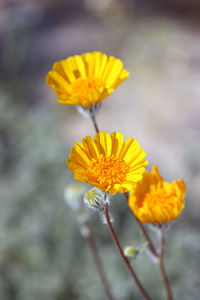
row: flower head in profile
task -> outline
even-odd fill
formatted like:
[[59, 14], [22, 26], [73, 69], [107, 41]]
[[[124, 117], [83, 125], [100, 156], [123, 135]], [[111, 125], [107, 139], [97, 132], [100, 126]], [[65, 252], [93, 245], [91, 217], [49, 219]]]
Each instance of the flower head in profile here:
[[67, 160], [70, 169], [74, 174], [74, 178], [80, 181], [88, 183], [96, 187], [101, 190], [114, 194], [117, 192], [123, 193], [132, 189], [133, 184], [141, 180], [146, 166], [148, 162], [144, 160], [145, 154], [144, 150], [140, 148], [139, 143], [132, 138], [127, 139], [124, 143], [124, 136], [120, 133], [113, 132], [110, 136], [108, 133], [100, 132], [95, 135], [94, 140], [90, 136], [86, 136], [82, 141], [75, 144], [71, 151]]
[[165, 181], [159, 173], [157, 166], [153, 166], [151, 174], [146, 170], [144, 174], [142, 180], [133, 187], [130, 193], [129, 200], [129, 206], [137, 218], [143, 223], [163, 223], [168, 222], [178, 217], [185, 206], [184, 199], [186, 192], [186, 186], [183, 179], [170, 183]]
[[63, 104], [72, 105], [81, 105], [87, 107], [98, 103], [108, 97], [130, 74], [124, 69], [121, 60], [112, 56], [108, 56], [100, 52], [93, 52], [91, 53], [85, 53], [81, 55], [76, 55], [55, 63], [51, 71], [46, 75], [46, 83], [53, 89], [54, 89], [58, 97], [58, 102]]

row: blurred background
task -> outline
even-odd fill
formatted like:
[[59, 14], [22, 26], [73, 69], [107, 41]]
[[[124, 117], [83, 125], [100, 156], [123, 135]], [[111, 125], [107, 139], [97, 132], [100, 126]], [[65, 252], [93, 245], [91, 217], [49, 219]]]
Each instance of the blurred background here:
[[[80, 235], [76, 217], [64, 201], [63, 192], [65, 187], [74, 181], [65, 161], [74, 142], [79, 141], [87, 134], [94, 135], [94, 130], [90, 121], [79, 115], [75, 107], [65, 106], [57, 103], [56, 95], [45, 83], [45, 77], [55, 61], [88, 51], [101, 51], [109, 55], [113, 55], [121, 59], [131, 75], [104, 103], [97, 117], [100, 129], [107, 132], [119, 131], [127, 137], [135, 137], [144, 149], [150, 162], [149, 169], [156, 163], [165, 179], [171, 181], [182, 177], [186, 181], [187, 189], [186, 207], [180, 218], [173, 223], [167, 236], [166, 265], [175, 299], [199, 299], [200, 289], [199, 281], [200, 259], [199, 211], [200, 207], [199, 191], [200, 173], [199, 153], [200, 149], [200, 0], [59, 0], [55, 1], [51, 0], [0, 0], [0, 167], [1, 171], [0, 186], [0, 300], [98, 300], [107, 299], [96, 271], [88, 246]], [[142, 299], [132, 281], [116, 250], [106, 226], [99, 221], [98, 216], [94, 213], [90, 220], [99, 249], [115, 294], [118, 300]], [[138, 248], [144, 241], [130, 212], [123, 197], [117, 196], [112, 202], [112, 212], [115, 217], [114, 225], [123, 246], [133, 245]], [[165, 299], [164, 290], [160, 279], [157, 265], [152, 263], [145, 252], [135, 261], [135, 267], [141, 280], [154, 299]]]

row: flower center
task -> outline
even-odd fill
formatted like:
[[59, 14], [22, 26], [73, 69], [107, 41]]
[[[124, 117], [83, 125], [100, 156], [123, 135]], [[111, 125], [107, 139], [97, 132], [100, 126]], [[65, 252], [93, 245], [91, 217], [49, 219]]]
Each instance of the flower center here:
[[108, 188], [113, 185], [116, 184], [120, 184], [124, 180], [129, 168], [126, 163], [122, 160], [118, 158], [112, 156], [107, 158], [102, 155], [97, 160], [93, 158], [89, 167], [88, 172], [91, 174], [89, 175], [98, 181], [98, 182]]
[[83, 98], [88, 97], [91, 92], [96, 90], [100, 87], [103, 87], [102, 81], [100, 79], [92, 78], [84, 78], [86, 79], [79, 78], [73, 83], [71, 93], [75, 96], [79, 96]]

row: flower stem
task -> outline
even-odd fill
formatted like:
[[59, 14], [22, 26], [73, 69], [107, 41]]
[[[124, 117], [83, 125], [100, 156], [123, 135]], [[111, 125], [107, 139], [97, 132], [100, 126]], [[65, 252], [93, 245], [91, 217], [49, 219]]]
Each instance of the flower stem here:
[[133, 279], [141, 293], [146, 300], [151, 300], [150, 296], [148, 294], [142, 285], [134, 271], [129, 261], [125, 255], [124, 254], [121, 246], [117, 236], [115, 232], [111, 222], [110, 219], [108, 208], [108, 204], [106, 204], [105, 209], [105, 215], [107, 222], [109, 228], [115, 243], [121, 256], [130, 272]]
[[161, 273], [164, 284], [166, 290], [167, 298], [169, 300], [173, 300], [173, 297], [169, 282], [165, 269], [164, 264], [164, 255], [165, 243], [164, 234], [162, 230], [161, 231], [161, 252], [159, 256], [160, 271]]
[[96, 267], [103, 285], [106, 293], [108, 297], [108, 299], [113, 300], [115, 300], [115, 298], [113, 295], [111, 287], [105, 273], [101, 259], [99, 254], [98, 249], [96, 245], [91, 231], [88, 225], [84, 224], [87, 228], [87, 235], [85, 235], [85, 237], [88, 243], [90, 249], [93, 256]]
[[[161, 246], [160, 253], [157, 252], [156, 248], [144, 226], [137, 217], [133, 214], [133, 215], [135, 218], [148, 243], [151, 250], [155, 257], [157, 257], [159, 261], [161, 275], [164, 283], [167, 295], [167, 299], [169, 300], [173, 300], [172, 292], [170, 286], [168, 278], [165, 270], [164, 263], [164, 247], [165, 249], [164, 233], [162, 229], [161, 230]], [[128, 193], [124, 193], [125, 198], [126, 197], [127, 201], [127, 203], [129, 198]]]
[[97, 134], [99, 131], [99, 130], [96, 120], [94, 110], [91, 105], [90, 110], [90, 116], [94, 126], [94, 128]]
[[[149, 247], [154, 255], [157, 257], [159, 257], [159, 254], [157, 252], [156, 247], [155, 247], [153, 242], [150, 237], [144, 226], [137, 217], [133, 214], [133, 215], [135, 218], [142, 232], [148, 243]], [[128, 194], [129, 193], [124, 193], [124, 195], [127, 201], [127, 203], [129, 198]]]

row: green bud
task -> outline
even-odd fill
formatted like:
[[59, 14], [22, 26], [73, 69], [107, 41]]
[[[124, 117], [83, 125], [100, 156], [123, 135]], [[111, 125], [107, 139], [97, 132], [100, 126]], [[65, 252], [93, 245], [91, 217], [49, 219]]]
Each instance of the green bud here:
[[128, 246], [124, 248], [124, 254], [126, 257], [130, 257], [131, 258], [135, 256], [135, 252], [136, 252], [135, 248], [131, 246]]

